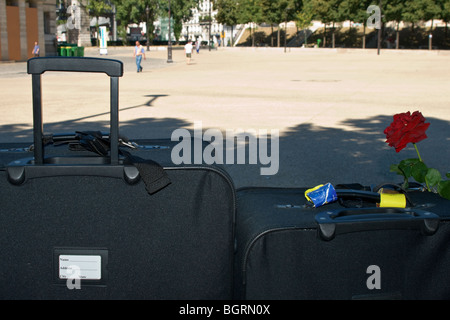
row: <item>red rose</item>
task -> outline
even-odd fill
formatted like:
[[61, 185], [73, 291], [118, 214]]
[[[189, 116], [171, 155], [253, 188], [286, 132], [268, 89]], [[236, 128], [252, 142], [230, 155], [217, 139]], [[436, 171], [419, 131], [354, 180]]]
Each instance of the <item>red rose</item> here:
[[395, 147], [396, 152], [398, 152], [404, 148], [405, 148], [408, 143], [416, 143], [421, 141], [428, 137], [425, 133], [431, 123], [425, 123], [425, 119], [422, 114], [418, 110], [411, 114], [408, 110], [408, 112], [394, 115], [393, 119], [394, 119], [390, 126], [385, 129], [384, 132], [386, 136], [386, 141], [390, 146]]

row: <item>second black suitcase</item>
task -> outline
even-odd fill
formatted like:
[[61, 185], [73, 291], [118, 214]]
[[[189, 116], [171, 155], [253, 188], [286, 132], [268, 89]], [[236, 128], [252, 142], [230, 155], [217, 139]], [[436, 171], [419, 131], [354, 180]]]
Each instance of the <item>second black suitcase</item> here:
[[[237, 230], [236, 297], [249, 300], [297, 299], [450, 299], [450, 202], [433, 193], [416, 191], [407, 192], [414, 205], [406, 209], [390, 208], [379, 208], [369, 203], [360, 208], [348, 208], [345, 203], [336, 202], [315, 208], [308, 204], [304, 194], [307, 189], [259, 188], [244, 188], [237, 191]], [[353, 197], [364, 199], [368, 195], [373, 196], [372, 191], [346, 190], [347, 195], [354, 193]], [[356, 201], [346, 203], [353, 206]]]

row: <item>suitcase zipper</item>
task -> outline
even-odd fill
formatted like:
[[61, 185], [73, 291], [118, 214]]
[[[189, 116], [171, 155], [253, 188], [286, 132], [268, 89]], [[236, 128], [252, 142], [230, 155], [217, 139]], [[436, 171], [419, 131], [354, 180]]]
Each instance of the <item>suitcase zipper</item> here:
[[242, 284], [245, 285], [246, 283], [246, 265], [247, 259], [251, 249], [256, 242], [262, 237], [269, 233], [280, 231], [287, 231], [300, 229], [305, 230], [313, 230], [312, 228], [308, 228], [288, 227], [273, 227], [275, 228], [268, 229], [263, 232], [257, 234], [250, 243], [246, 246], [243, 261], [241, 268], [242, 274], [243, 275], [242, 280]]

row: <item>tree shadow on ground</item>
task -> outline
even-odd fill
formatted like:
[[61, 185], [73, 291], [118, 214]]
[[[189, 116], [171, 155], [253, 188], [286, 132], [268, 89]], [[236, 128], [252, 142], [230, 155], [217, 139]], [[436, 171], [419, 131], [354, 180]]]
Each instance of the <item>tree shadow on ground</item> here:
[[[402, 178], [397, 174], [390, 172], [390, 165], [395, 164], [404, 159], [417, 157], [414, 147], [410, 144], [404, 149], [398, 153], [385, 143], [384, 129], [392, 123], [392, 116], [382, 115], [365, 119], [347, 119], [341, 124], [352, 129], [346, 129], [317, 126], [311, 123], [306, 123], [290, 128], [287, 133], [281, 135], [279, 141], [279, 172], [275, 175], [260, 175], [260, 167], [269, 167], [269, 165], [246, 165], [244, 170], [238, 165], [226, 165], [228, 171], [234, 176], [239, 177], [236, 181], [239, 186], [251, 185], [258, 186], [297, 187], [308, 187], [329, 182], [335, 184], [356, 182], [368, 185], [376, 185], [388, 182], [402, 183]], [[430, 167], [438, 169], [443, 175], [450, 170], [450, 139], [448, 135], [450, 131], [450, 122], [434, 118], [426, 118], [431, 124], [427, 132], [428, 138], [418, 143], [419, 149], [424, 162]]]
[[[270, 139], [265, 155], [270, 158], [270, 162], [263, 164], [261, 155], [256, 155], [257, 163], [251, 165], [249, 157], [250, 143], [257, 143], [258, 151], [264, 141], [258, 131], [249, 134], [253, 139], [248, 140], [245, 149], [245, 161], [241, 164], [237, 164], [237, 142], [228, 149], [222, 140], [223, 149], [214, 149], [215, 152], [222, 152], [224, 167], [229, 173], [237, 188], [247, 186], [280, 187], [310, 187], [329, 182], [334, 184], [358, 182], [367, 185], [376, 185], [387, 182], [402, 182], [401, 177], [389, 171], [390, 165], [405, 159], [418, 157], [412, 145], [397, 153], [385, 143], [384, 129], [392, 122], [392, 116], [380, 115], [363, 119], [347, 119], [341, 123], [342, 127], [325, 127], [307, 123], [300, 124], [282, 133], [279, 138], [279, 148], [274, 148], [270, 155], [272, 145]], [[431, 124], [427, 132], [428, 138], [418, 143], [422, 158], [428, 166], [438, 169], [443, 175], [450, 170], [450, 139], [448, 135], [450, 131], [450, 122], [434, 118], [426, 118]], [[120, 123], [120, 133], [131, 139], [170, 139], [174, 130], [182, 128], [192, 128], [192, 123], [176, 118], [155, 119], [151, 118], [140, 118]], [[83, 121], [67, 121], [59, 123], [50, 123], [47, 132], [64, 133], [80, 130], [92, 130], [109, 131], [108, 121], [91, 122]], [[32, 132], [19, 124], [0, 126], [3, 142], [14, 141], [25, 141], [32, 142]], [[273, 166], [278, 165], [278, 172], [273, 175], [261, 175], [261, 169]], [[232, 152], [233, 162], [228, 161], [226, 152]], [[20, 144], [8, 144], [2, 143], [0, 149]], [[0, 160], [5, 159], [6, 153], [0, 150]], [[222, 139], [228, 138], [224, 132]], [[203, 132], [209, 128], [202, 128]], [[193, 131], [189, 130], [193, 138]]]
[[[44, 133], [67, 133], [85, 130], [96, 130], [104, 132], [109, 132], [109, 121], [89, 121], [100, 116], [104, 116], [110, 114], [109, 110], [101, 113], [92, 114], [70, 120], [51, 123], [44, 122]], [[29, 124], [21, 123], [0, 126], [0, 141], [4, 142], [27, 141], [33, 141], [33, 130]], [[143, 104], [119, 108], [119, 122], [120, 120], [120, 112], [143, 107], [153, 107], [153, 103], [159, 98], [168, 96], [165, 94], [156, 94], [152, 95], [145, 95], [142, 97], [149, 98]], [[162, 129], [160, 123], [162, 123], [170, 128], [172, 128], [171, 121], [158, 120], [154, 119], [148, 119], [153, 120], [153, 124], [151, 126], [152, 134]], [[174, 128], [184, 124], [181, 120], [173, 124]], [[123, 127], [120, 123], [121, 131], [125, 129], [127, 133], [127, 126]], [[146, 126], [138, 125], [139, 128], [143, 128]]]

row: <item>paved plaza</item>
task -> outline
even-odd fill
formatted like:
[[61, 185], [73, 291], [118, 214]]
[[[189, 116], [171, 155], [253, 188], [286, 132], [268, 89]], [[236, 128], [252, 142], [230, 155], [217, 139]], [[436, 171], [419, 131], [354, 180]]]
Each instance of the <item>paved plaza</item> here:
[[[389, 172], [389, 166], [403, 159], [417, 157], [414, 148], [409, 146], [398, 154], [385, 143], [383, 131], [392, 121], [392, 116], [396, 113], [419, 110], [431, 124], [427, 132], [428, 138], [418, 144], [423, 160], [443, 173], [450, 171], [450, 52], [421, 50], [415, 51], [397, 50], [382, 50], [379, 56], [376, 50], [325, 49], [275, 48], [220, 48], [216, 50], [201, 49], [199, 54], [193, 53], [191, 64], [187, 66], [182, 48], [173, 47], [173, 63], [167, 63], [167, 52], [165, 48], [151, 47], [143, 64], [143, 72], [137, 74], [131, 47], [110, 47], [107, 55], [100, 56], [97, 48], [86, 48], [85, 56], [118, 59], [124, 62], [124, 75], [120, 80], [120, 132], [131, 139], [152, 138], [170, 138], [174, 130], [181, 128], [192, 130], [201, 123], [201, 130], [218, 129], [226, 138], [226, 130], [250, 132], [259, 137], [266, 129], [269, 133], [279, 131], [279, 148], [270, 160], [279, 160], [279, 169], [276, 175], [260, 175], [260, 169], [267, 166], [259, 161], [255, 164], [225, 164], [238, 187], [247, 186], [311, 187], [325, 182], [374, 184], [402, 181], [398, 175]], [[84, 129], [108, 131], [109, 83], [107, 76], [102, 74], [71, 74], [54, 72], [43, 74], [44, 128], [45, 132], [71, 132]], [[0, 142], [32, 142], [31, 76], [26, 73], [26, 62], [0, 63]]]

